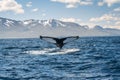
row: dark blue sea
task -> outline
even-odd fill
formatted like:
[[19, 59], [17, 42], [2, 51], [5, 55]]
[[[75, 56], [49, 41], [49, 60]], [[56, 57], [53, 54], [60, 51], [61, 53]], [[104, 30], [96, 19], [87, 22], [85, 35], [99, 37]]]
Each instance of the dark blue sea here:
[[47, 42], [39, 39], [40, 38], [26, 39], [0, 39], [0, 80], [120, 80], [120, 37], [82, 37], [77, 40], [66, 45], [60, 50], [54, 45]]

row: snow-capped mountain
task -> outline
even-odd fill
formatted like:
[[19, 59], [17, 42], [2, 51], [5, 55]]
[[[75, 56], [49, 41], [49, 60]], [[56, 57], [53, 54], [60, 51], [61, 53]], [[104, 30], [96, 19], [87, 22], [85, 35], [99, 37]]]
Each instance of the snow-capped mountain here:
[[57, 36], [69, 36], [73, 35], [86, 36], [120, 36], [120, 31], [119, 29], [103, 28], [102, 27], [98, 25], [91, 29], [86, 25], [82, 26], [76, 23], [70, 22], [65, 22], [58, 20], [54, 19], [46, 20], [36, 20], [32, 19], [21, 21], [14, 20], [0, 17], [0, 37], [38, 37], [40, 35]]
[[19, 26], [22, 26], [21, 22], [19, 21], [9, 19], [3, 18], [0, 17], [0, 31], [4, 31], [17, 29], [21, 27]]

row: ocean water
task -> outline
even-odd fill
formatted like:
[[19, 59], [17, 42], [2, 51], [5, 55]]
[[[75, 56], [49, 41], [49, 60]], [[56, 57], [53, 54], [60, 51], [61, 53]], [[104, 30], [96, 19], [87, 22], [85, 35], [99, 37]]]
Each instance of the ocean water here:
[[62, 50], [60, 50], [54, 45], [41, 40], [36, 38], [37, 39], [0, 39], [0, 80], [120, 80], [120, 37], [81, 37], [81, 38], [64, 46]]

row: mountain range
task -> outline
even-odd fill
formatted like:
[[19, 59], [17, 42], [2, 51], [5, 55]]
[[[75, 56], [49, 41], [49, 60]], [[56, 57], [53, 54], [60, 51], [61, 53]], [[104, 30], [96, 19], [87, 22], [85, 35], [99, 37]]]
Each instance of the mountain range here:
[[32, 19], [21, 21], [9, 19], [0, 17], [0, 38], [30, 38], [39, 37], [40, 35], [51, 36], [55, 36], [53, 37], [60, 36], [77, 36], [75, 35], [80, 36], [120, 36], [120, 29], [106, 28], [100, 27], [102, 26], [97, 25], [93, 28], [90, 28], [86, 25], [82, 25], [72, 22], [65, 22], [58, 20], [54, 19], [46, 20], [36, 20]]

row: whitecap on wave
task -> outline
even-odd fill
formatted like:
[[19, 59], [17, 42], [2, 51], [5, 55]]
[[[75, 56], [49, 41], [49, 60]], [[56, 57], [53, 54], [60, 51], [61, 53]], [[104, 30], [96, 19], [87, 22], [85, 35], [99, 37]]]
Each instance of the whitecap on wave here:
[[62, 54], [73, 53], [81, 50], [79, 49], [74, 48], [70, 49], [64, 49], [50, 48], [46, 48], [42, 50], [37, 50], [25, 51], [25, 53], [33, 54], [38, 55], [38, 54], [42, 54], [45, 55], [43, 54], [49, 55], [53, 55]]

